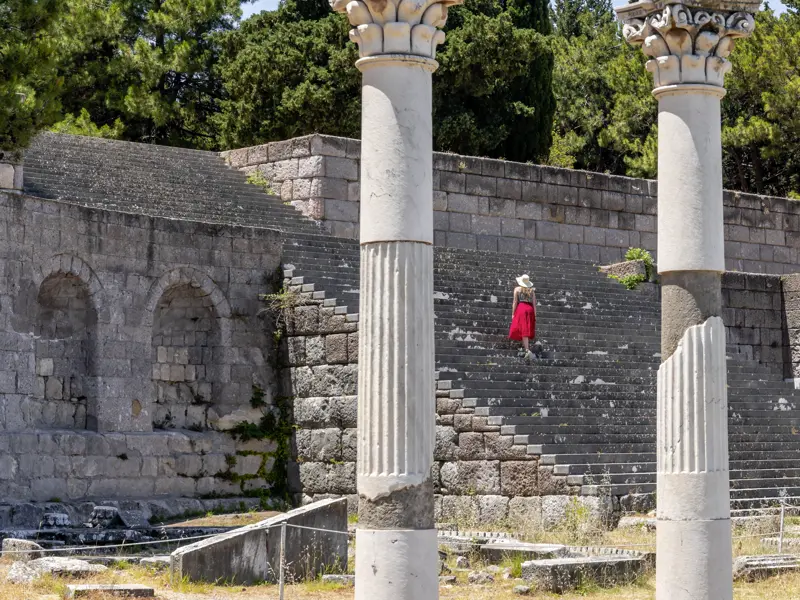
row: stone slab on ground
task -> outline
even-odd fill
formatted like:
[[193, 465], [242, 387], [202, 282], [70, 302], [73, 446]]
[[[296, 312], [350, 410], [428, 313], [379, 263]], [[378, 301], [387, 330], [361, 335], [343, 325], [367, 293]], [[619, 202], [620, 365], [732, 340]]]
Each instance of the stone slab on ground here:
[[[782, 543], [783, 547], [796, 547], [800, 546], [800, 537], [784, 537], [783, 541]], [[777, 547], [779, 544], [779, 537], [766, 537], [761, 539], [762, 545], [769, 546], [773, 546]]]
[[55, 576], [83, 577], [105, 572], [107, 567], [97, 564], [92, 564], [84, 560], [61, 557], [46, 557], [30, 561], [27, 565], [41, 576], [47, 574]]
[[[171, 556], [171, 577], [174, 582], [186, 577], [192, 581], [225, 582], [245, 585], [263, 581], [275, 582], [277, 578], [280, 551], [281, 523], [286, 522], [286, 547], [287, 581], [297, 581], [316, 576], [325, 571], [345, 568], [347, 564], [348, 537], [347, 532], [347, 499], [325, 499], [271, 518], [177, 549]], [[324, 532], [298, 528], [291, 525], [329, 530]]]
[[139, 565], [143, 567], [160, 571], [163, 570], [169, 569], [171, 562], [171, 556], [151, 556], [153, 557], [140, 558]]
[[355, 582], [354, 575], [338, 574], [326, 574], [322, 576], [322, 582], [325, 583], [336, 584], [348, 586], [354, 586]]
[[540, 544], [510, 541], [494, 541], [480, 546], [480, 554], [488, 561], [494, 563], [499, 563], [509, 555], [522, 556], [527, 560], [553, 559], [570, 555], [569, 549], [565, 545], [551, 544]]
[[67, 585], [64, 594], [65, 600], [88, 597], [98, 592], [108, 595], [125, 597], [130, 598], [150, 598], [155, 597], [154, 588], [139, 584], [87, 584], [85, 585]]
[[792, 555], [760, 555], [758, 556], [743, 556], [739, 557], [734, 561], [733, 570], [733, 574], [734, 580], [754, 581], [800, 569], [800, 557]]
[[630, 528], [640, 529], [648, 531], [655, 531], [656, 527], [657, 519], [648, 517], [621, 517], [617, 527], [621, 529]]
[[43, 548], [35, 542], [29, 540], [10, 538], [5, 538], [2, 542], [2, 557], [17, 561], [27, 561], [44, 557]]
[[7, 582], [15, 584], [27, 584], [32, 582], [39, 578], [39, 574], [24, 562], [19, 561], [12, 564], [7, 574], [6, 579]]
[[588, 556], [576, 558], [564, 558], [528, 561], [521, 564], [522, 576], [525, 580], [535, 582], [540, 590], [558, 593], [576, 589], [585, 582], [592, 581], [601, 586], [611, 586], [631, 582], [643, 572], [646, 563], [643, 558], [623, 556]]

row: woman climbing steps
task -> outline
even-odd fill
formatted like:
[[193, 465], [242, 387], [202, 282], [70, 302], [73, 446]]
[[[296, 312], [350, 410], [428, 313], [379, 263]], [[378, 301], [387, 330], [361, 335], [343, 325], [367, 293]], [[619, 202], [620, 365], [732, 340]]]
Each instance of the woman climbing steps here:
[[529, 346], [530, 340], [535, 339], [536, 311], [536, 301], [535, 290], [528, 275], [524, 274], [516, 279], [519, 286], [515, 288], [513, 297], [512, 318], [509, 334], [510, 339], [516, 341], [522, 341], [523, 347], [520, 351], [521, 355], [528, 360], [532, 360], [534, 355]]

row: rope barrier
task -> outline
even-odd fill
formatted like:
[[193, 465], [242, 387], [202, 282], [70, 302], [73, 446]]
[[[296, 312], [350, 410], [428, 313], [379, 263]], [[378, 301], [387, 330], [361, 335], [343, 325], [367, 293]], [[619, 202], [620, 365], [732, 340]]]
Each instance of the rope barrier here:
[[205, 539], [225, 534], [206, 534], [206, 535], [186, 537], [187, 538], [178, 538], [163, 540], [157, 540], [142, 542], [135, 542], [118, 544], [85, 546], [70, 546], [70, 547], [30, 550], [3, 550], [1, 554], [25, 554], [33, 552], [38, 552], [51, 553], [84, 550], [112, 549], [117, 548], [126, 548], [151, 545], [160, 545]]

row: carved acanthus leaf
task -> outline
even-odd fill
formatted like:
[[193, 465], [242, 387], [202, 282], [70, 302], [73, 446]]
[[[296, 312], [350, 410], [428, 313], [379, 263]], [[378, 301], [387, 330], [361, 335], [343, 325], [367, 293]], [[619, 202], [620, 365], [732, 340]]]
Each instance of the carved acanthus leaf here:
[[754, 29], [755, 21], [752, 14], [744, 12], [722, 12], [690, 7], [682, 4], [671, 4], [645, 17], [626, 20], [623, 26], [623, 35], [629, 43], [642, 47], [643, 52], [651, 58], [646, 67], [654, 74], [655, 86], [660, 86], [684, 83], [698, 83], [724, 86], [724, 76], [732, 67], [726, 59], [731, 53], [736, 39], [750, 35]]
[[438, 28], [443, 27], [446, 21], [448, 7], [460, 3], [464, 0], [329, 0], [334, 11], [346, 13], [350, 22], [354, 27], [350, 33], [351, 39], [358, 44], [361, 56], [365, 57], [383, 54], [406, 54], [434, 58], [437, 46], [443, 42], [446, 34]]

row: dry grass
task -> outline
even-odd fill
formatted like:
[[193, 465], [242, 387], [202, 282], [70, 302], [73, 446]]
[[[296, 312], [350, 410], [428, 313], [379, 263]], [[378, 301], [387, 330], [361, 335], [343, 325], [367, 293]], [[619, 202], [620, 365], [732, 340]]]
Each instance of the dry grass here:
[[[276, 600], [278, 596], [277, 585], [266, 585], [247, 587], [219, 586], [178, 582], [174, 588], [170, 586], [169, 576], [123, 564], [103, 574], [81, 581], [87, 583], [144, 583], [156, 588], [160, 600]], [[652, 574], [631, 584], [608, 589], [589, 587], [562, 596], [538, 593], [533, 596], [538, 599], [585, 600], [653, 600], [655, 596], [655, 581]], [[736, 583], [734, 596], [735, 600], [785, 600], [800, 599], [800, 574], [791, 574], [755, 583]], [[459, 584], [440, 588], [441, 600], [514, 600], [520, 598], [511, 591], [520, 581], [499, 579], [493, 584], [482, 586], [466, 585], [466, 572], [458, 572]], [[0, 600], [59, 600], [67, 581], [48, 578], [31, 585], [22, 586], [0, 583], [0, 596]], [[654, 550], [655, 536], [653, 532], [631, 529], [606, 532], [594, 531], [590, 546], [630, 547], [640, 550]], [[317, 582], [287, 586], [285, 600], [340, 600], [353, 598], [353, 589]], [[757, 535], [745, 529], [736, 528], [734, 536], [750, 535], [734, 540], [734, 556], [771, 553], [775, 550], [762, 547]], [[555, 531], [546, 534], [540, 532], [535, 535], [536, 541], [571, 544], [585, 542], [582, 536], [588, 532]], [[0, 560], [0, 582], [4, 582], [11, 561]], [[238, 515], [244, 519], [264, 519], [265, 513]], [[97, 595], [90, 600], [112, 600], [111, 596]], [[482, 567], [477, 557], [473, 557], [473, 569]], [[245, 524], [244, 520], [235, 523]]]

